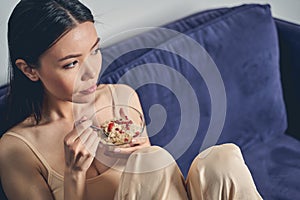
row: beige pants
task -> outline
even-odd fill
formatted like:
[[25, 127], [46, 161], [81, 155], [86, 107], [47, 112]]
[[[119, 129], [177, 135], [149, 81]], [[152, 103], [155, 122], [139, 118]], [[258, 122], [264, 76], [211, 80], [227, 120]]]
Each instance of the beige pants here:
[[115, 196], [115, 200], [184, 200], [188, 199], [197, 200], [225, 200], [229, 199], [240, 200], [251, 200], [262, 199], [256, 188], [250, 173], [244, 162], [240, 149], [235, 144], [225, 144], [211, 147], [200, 153], [194, 160], [190, 168], [186, 181], [184, 179], [176, 163], [170, 154], [162, 148], [155, 146], [144, 148], [133, 153], [128, 160], [120, 181], [120, 184]]

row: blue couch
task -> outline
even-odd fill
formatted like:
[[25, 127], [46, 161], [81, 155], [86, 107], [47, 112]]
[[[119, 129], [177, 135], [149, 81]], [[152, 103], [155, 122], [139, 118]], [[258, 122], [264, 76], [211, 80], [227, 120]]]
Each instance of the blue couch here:
[[[152, 144], [164, 147], [173, 155], [185, 176], [193, 159], [199, 152], [211, 145], [232, 142], [240, 146], [258, 189], [264, 199], [293, 200], [300, 199], [300, 127], [298, 122], [300, 110], [298, 103], [300, 99], [299, 82], [297, 78], [300, 74], [299, 58], [297, 54], [300, 50], [300, 26], [281, 20], [272, 18], [270, 6], [266, 5], [249, 4], [231, 8], [223, 8], [204, 11], [173, 22], [157, 29], [152, 29], [136, 36], [103, 49], [103, 67], [98, 81], [102, 83], [118, 83], [127, 84], [134, 88], [139, 95], [144, 112], [148, 131]], [[5, 106], [4, 99], [7, 89], [4, 85], [0, 90], [1, 94], [0, 100], [1, 112]]]

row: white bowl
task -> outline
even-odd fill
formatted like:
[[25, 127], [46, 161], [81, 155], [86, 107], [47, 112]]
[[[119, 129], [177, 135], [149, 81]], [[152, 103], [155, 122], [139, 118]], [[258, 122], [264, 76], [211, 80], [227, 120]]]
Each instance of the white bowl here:
[[133, 138], [140, 136], [143, 131], [145, 127], [145, 124], [143, 116], [138, 110], [130, 106], [126, 105], [116, 105], [104, 107], [96, 111], [91, 118], [92, 122], [92, 127], [98, 134], [100, 138], [100, 142], [106, 145], [114, 145], [112, 146], [120, 145], [129, 144]]

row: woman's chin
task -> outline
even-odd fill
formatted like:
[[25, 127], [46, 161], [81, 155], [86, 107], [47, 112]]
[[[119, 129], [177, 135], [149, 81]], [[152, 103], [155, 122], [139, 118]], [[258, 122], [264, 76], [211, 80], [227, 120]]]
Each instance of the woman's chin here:
[[93, 94], [89, 94], [87, 95], [73, 95], [72, 100], [73, 103], [77, 103], [81, 104], [90, 103], [94, 101], [95, 99], [95, 95]]

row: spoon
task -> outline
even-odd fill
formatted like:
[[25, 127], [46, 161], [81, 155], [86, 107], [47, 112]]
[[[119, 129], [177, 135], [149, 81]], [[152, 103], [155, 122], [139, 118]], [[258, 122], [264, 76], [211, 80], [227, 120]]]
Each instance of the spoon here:
[[108, 133], [104, 131], [100, 128], [96, 126], [92, 125], [90, 127], [95, 131], [99, 132], [103, 134], [108, 137], [110, 135]]

